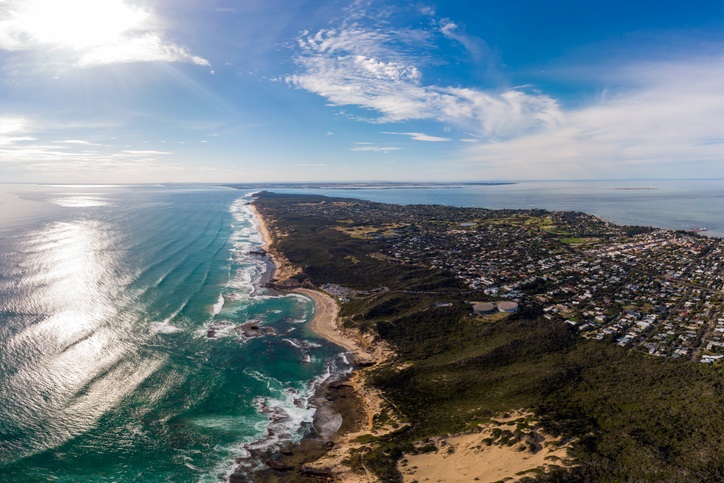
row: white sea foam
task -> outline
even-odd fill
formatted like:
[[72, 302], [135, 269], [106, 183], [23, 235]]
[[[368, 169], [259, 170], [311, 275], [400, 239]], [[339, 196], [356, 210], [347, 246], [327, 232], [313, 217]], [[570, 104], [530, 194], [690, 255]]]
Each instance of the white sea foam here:
[[223, 294], [220, 294], [218, 299], [216, 303], [212, 307], [212, 312], [213, 316], [215, 316], [219, 314], [223, 308], [225, 301]]
[[252, 297], [257, 298], [259, 291], [259, 284], [262, 279], [262, 275], [268, 271], [268, 263], [256, 255], [250, 255], [251, 251], [259, 249], [263, 242], [259, 230], [258, 222], [249, 204], [252, 196], [244, 196], [233, 202], [229, 209], [233, 219], [233, 230], [229, 238], [232, 245], [229, 256], [229, 260], [232, 264], [231, 275], [227, 283], [228, 291], [224, 294], [226, 299], [241, 302]]
[[183, 331], [181, 329], [172, 325], [167, 321], [161, 322], [153, 322], [150, 324], [151, 330], [154, 334], [171, 334]]
[[279, 391], [284, 390], [285, 386], [282, 382], [271, 376], [266, 375], [254, 370], [246, 369], [242, 372], [247, 375], [255, 379], [260, 382], [264, 383], [269, 391]]
[[[351, 367], [346, 364], [347, 358], [339, 357], [335, 360], [330, 360], [322, 374], [310, 381], [302, 388], [293, 387], [277, 379], [254, 370], [244, 370], [245, 374], [265, 384], [270, 395], [266, 397], [258, 396], [252, 402], [261, 419], [255, 421], [246, 419], [245, 424], [254, 427], [258, 436], [243, 441], [239, 446], [227, 447], [222, 449], [235, 457], [235, 463], [216, 470], [213, 475], [203, 476], [200, 481], [209, 482], [220, 476], [226, 481], [236, 472], [240, 470], [248, 474], [264, 469], [263, 454], [277, 449], [289, 442], [298, 442], [304, 435], [307, 428], [314, 427], [322, 438], [330, 439], [342, 424], [342, 417], [331, 408], [324, 405], [325, 400], [316, 397], [316, 393], [321, 384], [332, 378], [342, 377], [350, 371]], [[207, 421], [211, 427], [231, 423], [227, 420], [215, 421]]]
[[215, 338], [221, 338], [233, 336], [237, 336], [235, 329], [238, 325], [233, 322], [225, 320], [212, 320], [195, 331], [195, 335], [198, 337]]
[[326, 381], [334, 377], [342, 377], [350, 372], [352, 367], [345, 364], [346, 358], [340, 358], [330, 361], [326, 366], [324, 372], [313, 379], [302, 389], [293, 388], [270, 376], [251, 370], [245, 370], [244, 373], [264, 383], [273, 397], [255, 397], [255, 406], [260, 413], [269, 415], [269, 423], [261, 426], [266, 432], [266, 436], [258, 441], [243, 445], [247, 450], [258, 449], [269, 449], [282, 442], [289, 441], [298, 441], [302, 435], [300, 431], [306, 424], [311, 424], [318, 407], [313, 400], [318, 388]]
[[295, 293], [291, 293], [287, 295], [288, 297], [295, 298], [302, 300], [306, 301], [304, 302], [309, 302], [310, 298], [308, 296], [300, 294]]
[[286, 338], [282, 340], [284, 341], [296, 348], [300, 349], [302, 348], [300, 344], [296, 340], [288, 339], [287, 340]]
[[321, 347], [321, 344], [316, 343], [304, 340], [284, 338], [283, 341], [287, 343], [296, 348], [304, 350], [305, 349], [317, 348]]

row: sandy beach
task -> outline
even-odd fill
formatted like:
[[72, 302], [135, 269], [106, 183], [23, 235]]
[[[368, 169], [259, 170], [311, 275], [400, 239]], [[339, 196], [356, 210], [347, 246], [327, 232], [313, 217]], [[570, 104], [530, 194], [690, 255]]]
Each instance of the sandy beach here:
[[334, 343], [347, 350], [352, 356], [352, 363], [366, 364], [376, 362], [380, 358], [367, 350], [368, 343], [356, 332], [343, 329], [338, 318], [339, 308], [336, 301], [329, 295], [321, 291], [302, 288], [298, 288], [291, 291], [312, 298], [315, 302], [315, 309], [310, 328], [318, 335]]
[[258, 223], [259, 232], [262, 236], [263, 243], [262, 247], [269, 255], [275, 268], [272, 277], [278, 281], [283, 281], [288, 279], [302, 271], [299, 268], [292, 266], [286, 258], [273, 246], [275, 238], [266, 221], [261, 215], [253, 204], [249, 205]]

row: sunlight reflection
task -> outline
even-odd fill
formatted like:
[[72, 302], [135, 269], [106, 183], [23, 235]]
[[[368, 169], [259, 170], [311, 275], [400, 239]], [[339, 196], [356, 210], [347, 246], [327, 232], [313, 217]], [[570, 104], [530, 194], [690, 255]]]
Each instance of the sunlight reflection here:
[[119, 243], [117, 234], [102, 222], [74, 221], [56, 223], [32, 236], [24, 247], [28, 260], [23, 268], [29, 275], [22, 280], [24, 299], [19, 304], [25, 311], [47, 315], [44, 319], [27, 327], [6, 341], [0, 341], [0, 349], [12, 360], [24, 362], [0, 379], [0, 391], [14, 395], [2, 409], [24, 431], [38, 432], [44, 436], [33, 441], [34, 447], [18, 448], [18, 457], [59, 445], [68, 439], [93, 427], [98, 419], [160, 367], [164, 357], [138, 353], [129, 329], [135, 317], [120, 309], [128, 301], [121, 298], [131, 278], [123, 275], [120, 255], [113, 248]]
[[51, 200], [51, 203], [65, 207], [74, 207], [78, 208], [107, 206], [110, 204], [101, 198], [88, 196], [73, 196], [75, 197], [62, 198]]

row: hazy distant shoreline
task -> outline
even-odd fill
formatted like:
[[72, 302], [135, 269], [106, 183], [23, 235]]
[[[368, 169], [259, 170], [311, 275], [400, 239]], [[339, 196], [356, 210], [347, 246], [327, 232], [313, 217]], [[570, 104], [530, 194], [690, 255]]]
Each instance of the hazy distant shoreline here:
[[419, 182], [354, 182], [300, 183], [235, 183], [225, 184], [222, 186], [238, 189], [250, 189], [254, 190], [263, 189], [329, 189], [350, 190], [373, 189], [419, 189], [442, 188], [460, 188], [468, 186], [501, 186], [519, 184], [516, 182], [502, 182], [431, 182], [427, 183]]

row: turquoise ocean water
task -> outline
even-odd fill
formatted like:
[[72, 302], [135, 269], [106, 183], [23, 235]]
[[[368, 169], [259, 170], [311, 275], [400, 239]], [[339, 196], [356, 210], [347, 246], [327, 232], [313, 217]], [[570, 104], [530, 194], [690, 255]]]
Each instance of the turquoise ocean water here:
[[[260, 464], [255, 451], [300, 438], [310, 428], [315, 409], [310, 397], [319, 383], [331, 373], [348, 369], [339, 349], [311, 334], [305, 324], [313, 312], [313, 301], [297, 295], [277, 296], [258, 288], [267, 264], [249, 252], [262, 244], [245, 192], [226, 188], [138, 186], [5, 186], [0, 196], [0, 481], [147, 481], [151, 482], [220, 481], [238, 466], [251, 471]], [[260, 337], [246, 338], [238, 327], [246, 322], [273, 330]]]

